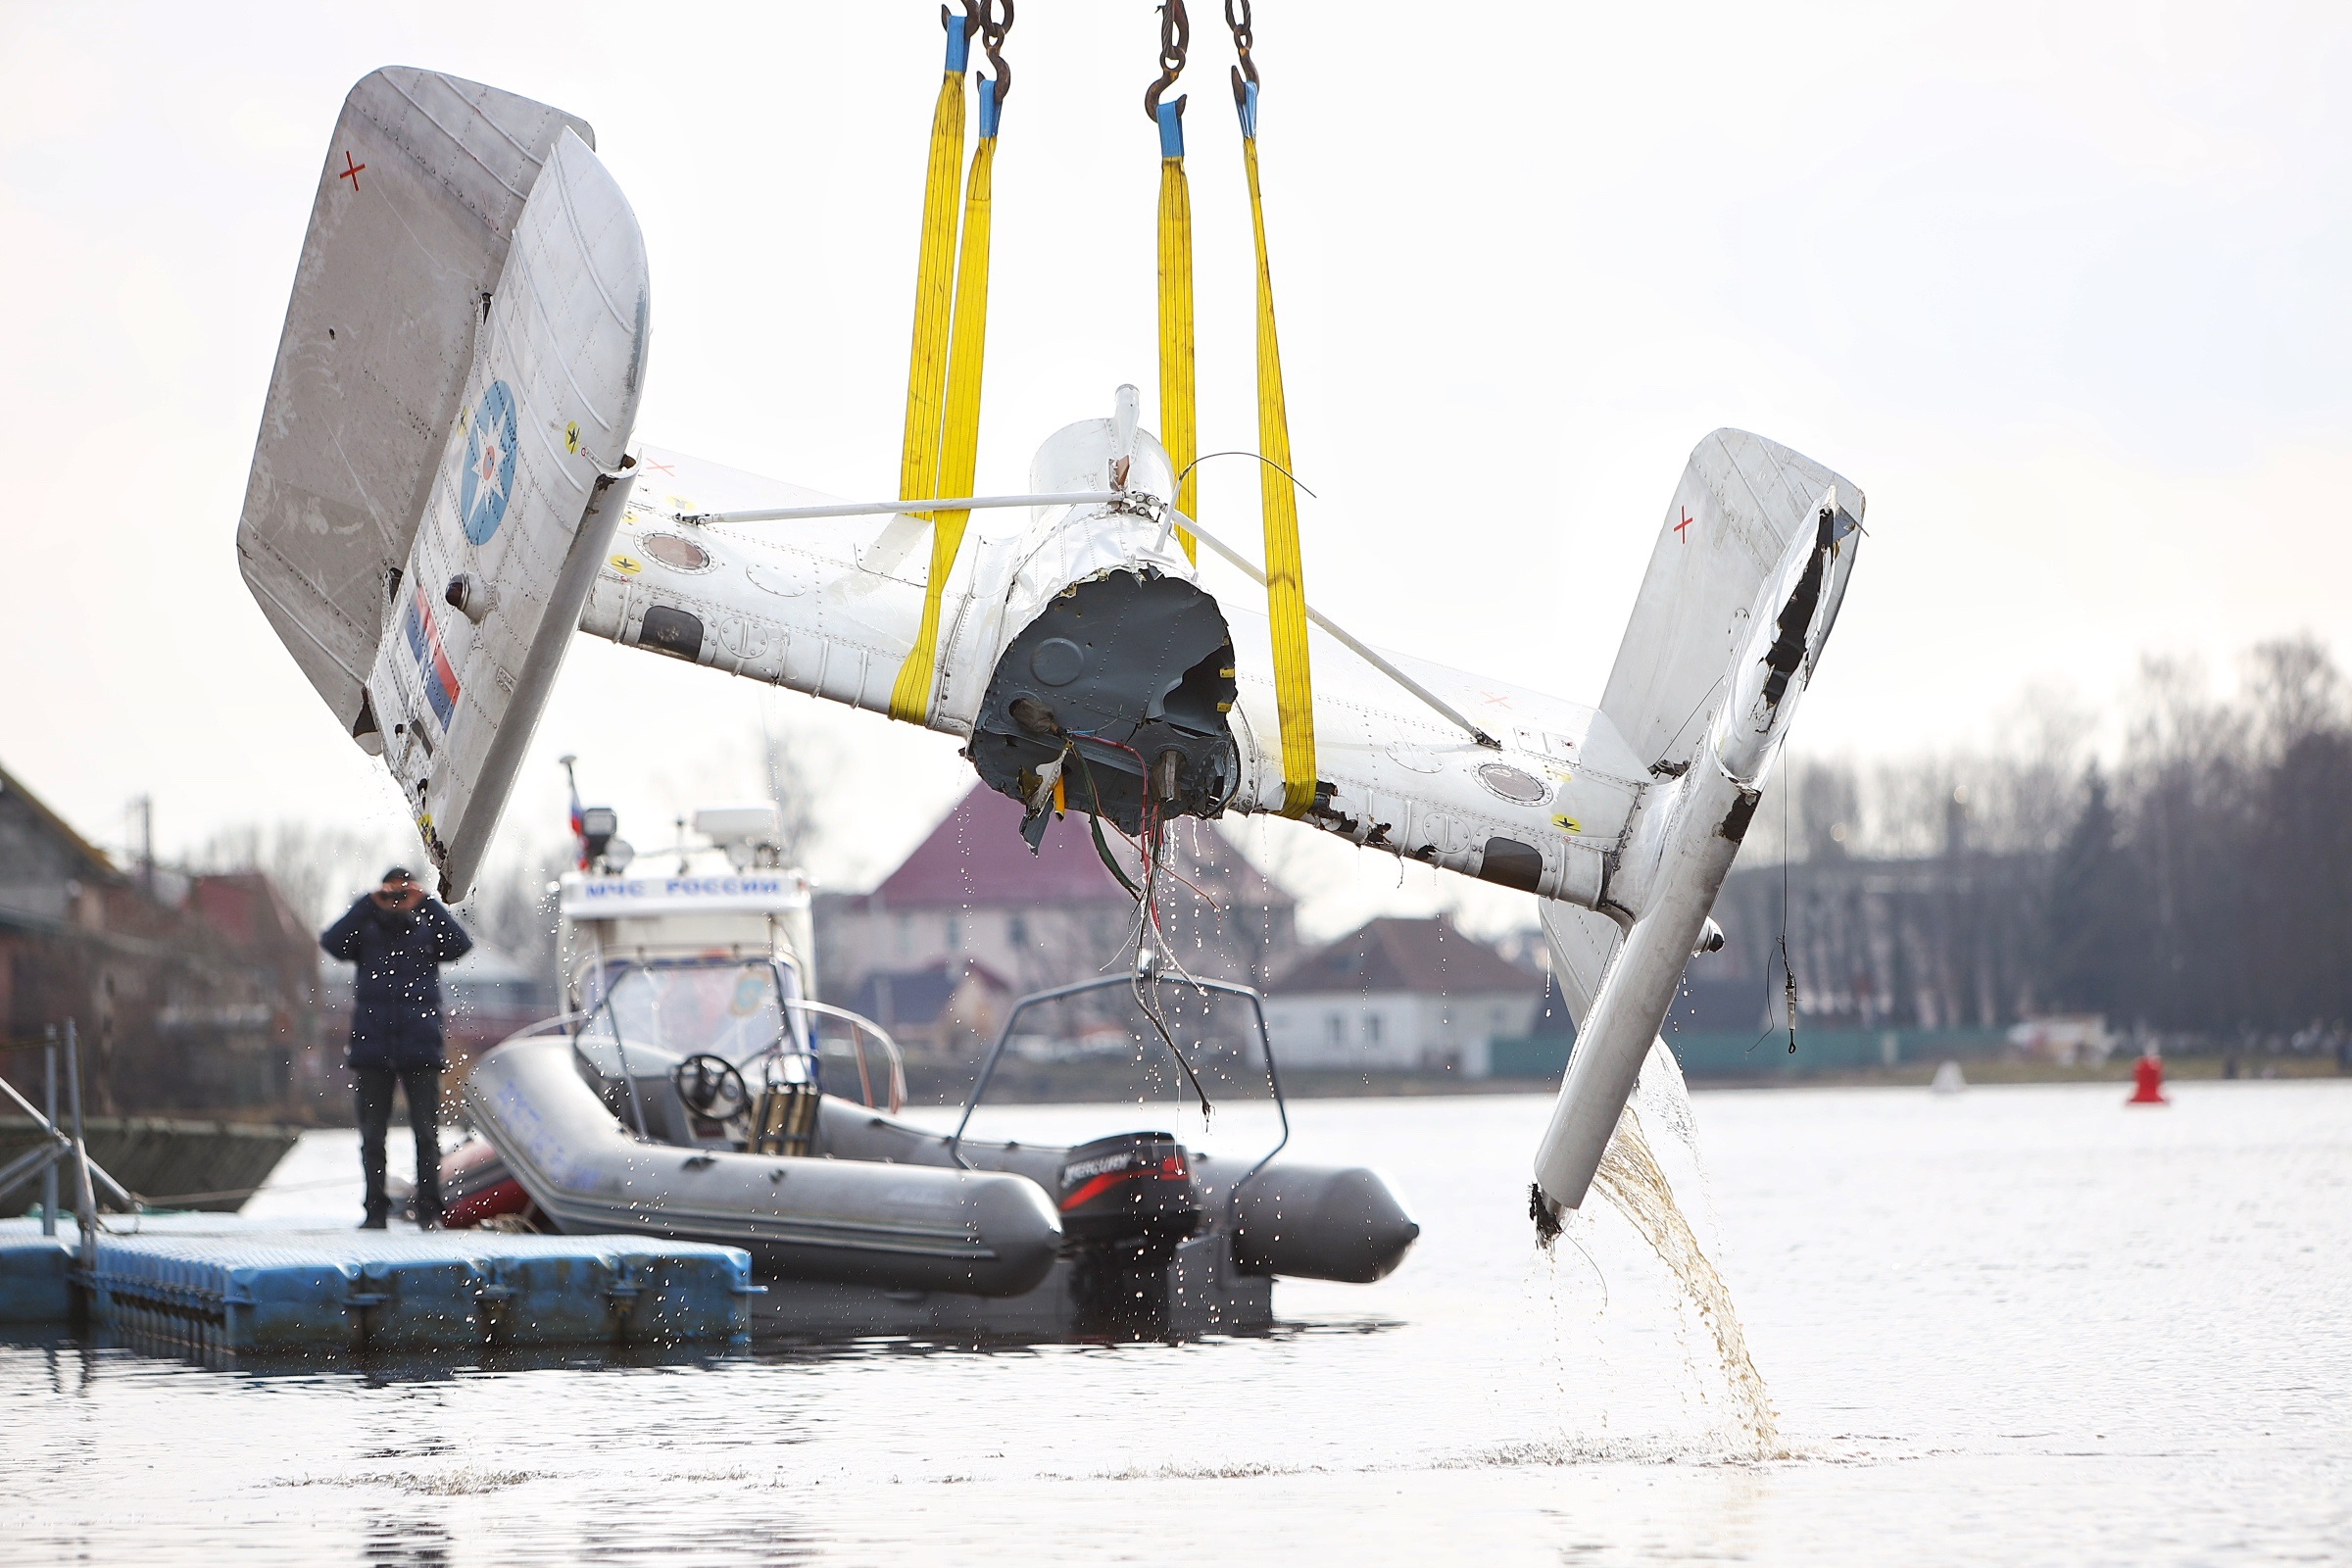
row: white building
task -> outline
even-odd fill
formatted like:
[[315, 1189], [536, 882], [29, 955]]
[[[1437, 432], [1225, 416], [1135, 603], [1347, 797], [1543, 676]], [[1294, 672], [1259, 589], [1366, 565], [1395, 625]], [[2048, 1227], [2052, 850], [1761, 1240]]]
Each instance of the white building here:
[[1380, 918], [1298, 961], [1269, 987], [1265, 1005], [1268, 1029], [1281, 1066], [1317, 1069], [1451, 1072], [1481, 1079], [1489, 1074], [1489, 1042], [1528, 1034], [1543, 991], [1543, 976], [1520, 968], [1441, 918]]

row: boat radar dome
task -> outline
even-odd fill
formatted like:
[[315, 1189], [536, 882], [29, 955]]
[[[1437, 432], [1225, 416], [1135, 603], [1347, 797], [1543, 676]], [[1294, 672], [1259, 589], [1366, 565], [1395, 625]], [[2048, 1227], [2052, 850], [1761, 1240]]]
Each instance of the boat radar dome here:
[[758, 865], [775, 866], [781, 863], [782, 844], [781, 810], [772, 801], [753, 804], [703, 808], [694, 812], [693, 827], [725, 853], [731, 864], [739, 871]]

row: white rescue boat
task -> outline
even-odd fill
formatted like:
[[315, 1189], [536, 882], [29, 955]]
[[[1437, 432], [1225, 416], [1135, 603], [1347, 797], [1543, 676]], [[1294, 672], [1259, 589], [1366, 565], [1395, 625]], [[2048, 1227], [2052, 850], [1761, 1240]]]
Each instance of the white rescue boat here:
[[[1374, 1282], [1396, 1268], [1419, 1232], [1374, 1172], [1295, 1164], [1197, 1153], [1160, 1129], [1119, 1132], [1072, 1148], [971, 1140], [962, 1135], [1024, 1013], [1076, 1002], [1146, 1007], [1156, 1022], [1211, 1000], [1262, 1068], [1287, 1142], [1287, 1114], [1254, 991], [1147, 971], [1040, 993], [1015, 1006], [980, 1070], [956, 1131], [943, 1134], [902, 1118], [905, 1076], [898, 1046], [874, 1022], [809, 998], [808, 884], [779, 862], [772, 805], [699, 812], [711, 846], [681, 854], [667, 872], [643, 870], [601, 813], [590, 812], [592, 866], [560, 884], [568, 1011], [502, 1044], [471, 1070], [463, 1098], [478, 1136], [444, 1162], [448, 1223], [520, 1225], [567, 1234], [634, 1233], [745, 1247], [767, 1291], [760, 1321], [767, 1333], [950, 1332], [1038, 1337], [1172, 1335], [1257, 1330], [1272, 1324], [1271, 1281], [1279, 1275]], [[1200, 1049], [1156, 1027], [1146, 1040], [1196, 1085]]]

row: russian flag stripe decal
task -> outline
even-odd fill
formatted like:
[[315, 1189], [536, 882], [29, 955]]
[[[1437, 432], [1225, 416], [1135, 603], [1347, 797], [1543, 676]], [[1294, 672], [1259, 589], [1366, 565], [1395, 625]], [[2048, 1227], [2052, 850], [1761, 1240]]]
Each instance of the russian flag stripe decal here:
[[429, 604], [420, 586], [415, 596], [406, 618], [406, 637], [418, 665], [424, 694], [446, 732], [453, 719], [462, 688], [443, 647]]

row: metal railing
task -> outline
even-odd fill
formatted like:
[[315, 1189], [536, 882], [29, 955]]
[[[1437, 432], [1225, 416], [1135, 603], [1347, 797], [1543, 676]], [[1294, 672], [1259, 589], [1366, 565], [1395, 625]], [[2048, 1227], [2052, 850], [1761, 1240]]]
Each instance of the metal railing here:
[[[865, 1038], [870, 1035], [879, 1047], [887, 1069], [887, 1110], [893, 1115], [901, 1111], [908, 1095], [903, 1051], [887, 1031], [867, 1017], [833, 1004], [789, 995], [786, 970], [773, 960], [745, 959], [744, 965], [764, 962], [774, 975], [776, 1000], [785, 1025], [774, 1044], [740, 1060], [739, 1067], [791, 1053], [806, 1056], [821, 1092], [821, 1040], [809, 1017], [831, 1017], [850, 1024], [850, 1054], [856, 1066], [866, 1107], [884, 1109], [875, 1093], [873, 1068], [866, 1054]], [[600, 1012], [606, 1020], [623, 1079], [630, 1116], [641, 1140], [651, 1141], [634, 1074], [629, 1068], [626, 1043], [612, 1000], [618, 981], [632, 971], [651, 972], [693, 965], [670, 960], [622, 959], [607, 963], [598, 974], [598, 1000], [587, 1009], [543, 1021], [509, 1038], [515, 1040], [562, 1030], [570, 1037], [576, 1054]]]
[[[72, 1130], [69, 1134], [58, 1121], [58, 1032], [53, 1025], [49, 1038], [36, 1045], [43, 1052], [46, 1112], [36, 1107], [4, 1077], [0, 1077], [0, 1091], [32, 1118], [38, 1133], [46, 1135], [39, 1145], [0, 1167], [0, 1197], [38, 1173], [41, 1178], [42, 1235], [55, 1237], [59, 1210], [58, 1165], [70, 1164], [74, 1183], [74, 1202], [84, 1265], [93, 1263], [98, 1223], [95, 1184], [103, 1184], [128, 1209], [137, 1211], [143, 1202], [88, 1156], [85, 1140], [76, 1021], [70, 1018], [64, 1024], [65, 1080]], [[37, 1048], [30, 1043], [4, 1048], [22, 1051]]]
[[[907, 1093], [903, 1052], [890, 1035], [870, 1019], [843, 1007], [808, 1000], [793, 999], [784, 1003], [787, 1012], [797, 1008], [809, 1013], [841, 1019], [850, 1023], [852, 1050], [859, 1077], [864, 1102], [868, 1108], [882, 1108], [875, 1099], [871, 1076], [864, 1049], [864, 1037], [869, 1034], [879, 1043], [888, 1066], [889, 1114], [897, 1114], [903, 1109]], [[809, 1039], [821, 1046], [813, 1028]]]
[[[984, 1059], [954, 1135], [948, 1141], [948, 1154], [964, 1170], [974, 1169], [961, 1153], [963, 1137], [1023, 1014], [1032, 1008], [1096, 991], [1147, 984], [1154, 988], [1168, 986], [1244, 999], [1252, 1009], [1271, 1098], [1279, 1116], [1280, 1138], [1227, 1192], [1227, 1212], [1230, 1220], [1243, 1189], [1286, 1148], [1291, 1134], [1286, 1102], [1264, 1019], [1261, 995], [1253, 988], [1218, 980], [1170, 976], [1153, 968], [1131, 976], [1106, 976], [1032, 993], [1019, 999]], [[1196, 1071], [1170, 1038], [1166, 1047], [1189, 1076]]]

